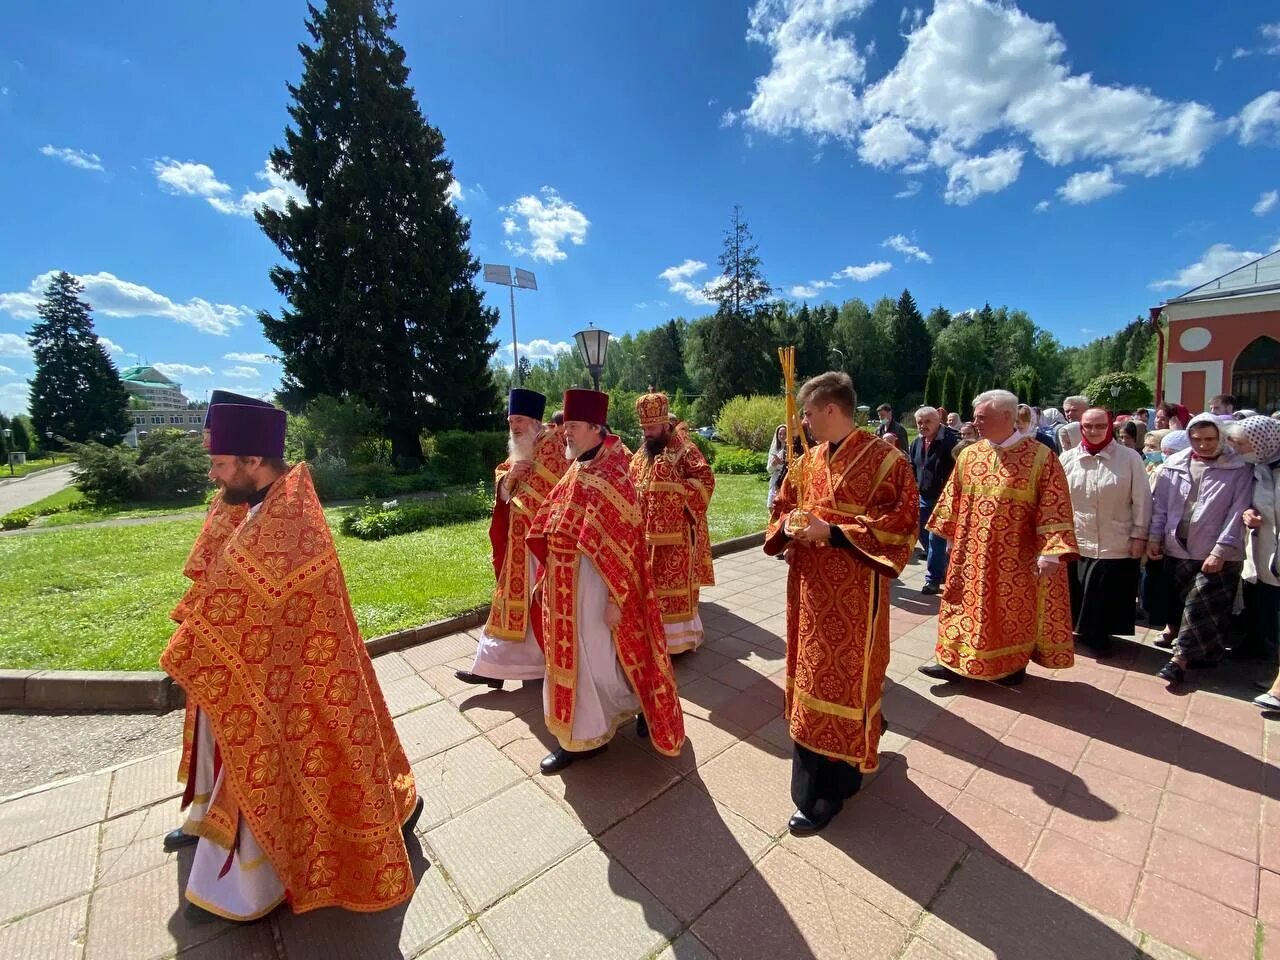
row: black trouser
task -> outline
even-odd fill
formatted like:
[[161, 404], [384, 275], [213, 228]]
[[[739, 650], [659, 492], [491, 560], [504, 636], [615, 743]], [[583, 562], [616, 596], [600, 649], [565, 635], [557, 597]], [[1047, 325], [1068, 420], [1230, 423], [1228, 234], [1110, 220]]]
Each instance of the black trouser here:
[[844, 801], [858, 792], [862, 783], [862, 771], [852, 764], [816, 753], [793, 741], [791, 793], [793, 801], [800, 812], [814, 822], [824, 823], [840, 812]]

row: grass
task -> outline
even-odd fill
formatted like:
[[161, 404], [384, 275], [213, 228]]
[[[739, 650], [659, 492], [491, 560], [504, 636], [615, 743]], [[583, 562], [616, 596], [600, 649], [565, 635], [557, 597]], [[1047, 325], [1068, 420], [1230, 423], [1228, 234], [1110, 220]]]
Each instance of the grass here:
[[[62, 456], [55, 461], [51, 458], [29, 459], [23, 464], [13, 464], [13, 477], [20, 477], [38, 470], [46, 469], [55, 466], [65, 465], [71, 462], [70, 457]], [[0, 480], [10, 478], [9, 465], [4, 457], [0, 455]]]
[[[167, 616], [187, 586], [180, 569], [201, 526], [197, 518], [123, 527], [94, 527], [0, 538], [0, 669], [155, 670], [157, 659], [174, 627]], [[333, 531], [358, 622], [366, 638], [464, 612], [487, 602], [493, 589], [486, 521], [464, 523], [370, 542], [344, 536], [339, 531], [340, 516], [349, 508], [329, 508], [325, 513]], [[763, 527], [766, 480], [748, 476], [718, 476], [710, 519], [712, 539], [717, 541], [753, 532]]]

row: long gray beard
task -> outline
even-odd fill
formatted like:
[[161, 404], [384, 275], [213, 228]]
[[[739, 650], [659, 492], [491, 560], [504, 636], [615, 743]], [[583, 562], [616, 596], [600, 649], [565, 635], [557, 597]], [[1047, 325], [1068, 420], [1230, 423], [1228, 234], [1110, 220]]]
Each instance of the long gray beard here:
[[509, 434], [508, 441], [508, 458], [512, 463], [533, 460], [535, 440], [518, 440], [513, 436]]

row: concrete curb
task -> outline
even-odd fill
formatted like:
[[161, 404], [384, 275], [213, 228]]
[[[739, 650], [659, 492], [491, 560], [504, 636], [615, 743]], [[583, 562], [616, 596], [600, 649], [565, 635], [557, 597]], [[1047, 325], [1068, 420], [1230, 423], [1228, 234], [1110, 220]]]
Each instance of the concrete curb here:
[[[70, 464], [59, 464], [52, 466], [29, 472], [20, 477], [10, 477], [6, 476], [0, 477], [0, 487], [22, 482], [31, 478], [53, 470], [59, 469]], [[0, 469], [4, 469], [1, 464]]]
[[[52, 712], [77, 711], [166, 711], [185, 706], [185, 692], [162, 671], [62, 671], [0, 670], [0, 709]], [[461, 615], [373, 638], [365, 642], [366, 650], [373, 657], [425, 643], [481, 626], [487, 619], [490, 607], [486, 605]], [[713, 544], [712, 553], [715, 558], [760, 546], [765, 539], [762, 532]]]

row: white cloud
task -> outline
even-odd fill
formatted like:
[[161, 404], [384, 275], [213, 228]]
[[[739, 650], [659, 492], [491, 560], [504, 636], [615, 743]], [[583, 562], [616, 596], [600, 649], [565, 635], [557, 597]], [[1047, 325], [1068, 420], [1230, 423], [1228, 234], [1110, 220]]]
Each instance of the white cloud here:
[[1261, 55], [1280, 55], [1280, 20], [1274, 23], [1262, 24], [1257, 28], [1264, 41], [1257, 47], [1253, 48], [1236, 48], [1232, 54], [1232, 59], [1238, 59], [1256, 54]]
[[545, 186], [540, 189], [541, 196], [528, 195], [521, 197], [499, 210], [510, 215], [503, 222], [504, 232], [509, 236], [516, 236], [526, 231], [530, 240], [528, 247], [522, 241], [504, 241], [505, 246], [513, 253], [550, 263], [567, 259], [567, 254], [560, 247], [567, 241], [575, 245], [585, 244], [590, 221], [570, 202], [563, 199], [553, 187]]
[[16, 375], [16, 371], [9, 367], [4, 365], [0, 365], [0, 375]]
[[19, 413], [26, 412], [28, 408], [30, 389], [28, 383], [19, 381], [0, 385], [0, 410], [12, 415]]
[[1262, 216], [1271, 211], [1280, 199], [1280, 191], [1273, 190], [1262, 193], [1259, 199], [1252, 208], [1252, 212], [1258, 216]]
[[43, 155], [57, 158], [69, 165], [80, 169], [94, 171], [104, 171], [100, 156], [71, 147], [56, 148], [51, 145], [45, 145], [39, 150]]
[[294, 183], [286, 178], [267, 161], [262, 170], [255, 174], [256, 178], [267, 184], [266, 188], [260, 191], [247, 190], [236, 200], [227, 200], [217, 196], [211, 196], [207, 198], [210, 205], [218, 212], [245, 217], [252, 217], [257, 210], [264, 206], [279, 211], [284, 211], [287, 201], [291, 199], [301, 206], [307, 205], [306, 197]]
[[1034, 210], [1035, 213], [1043, 213], [1048, 211], [1051, 205], [1049, 200], [1041, 200], [1035, 205]]
[[33, 357], [33, 352], [26, 338], [20, 335], [9, 333], [0, 333], [0, 357], [7, 357], [29, 359]]
[[[242, 317], [252, 315], [248, 308], [210, 302], [201, 298], [193, 298], [183, 303], [179, 303], [145, 286], [121, 279], [108, 272], [76, 276], [84, 289], [81, 296], [97, 314], [118, 317], [164, 317], [209, 334], [225, 335], [233, 328], [242, 324]], [[57, 271], [50, 271], [35, 277], [25, 291], [0, 293], [0, 309], [19, 319], [32, 319], [49, 283]]]
[[166, 157], [152, 162], [152, 169], [162, 189], [174, 195], [201, 196], [207, 198], [218, 197], [231, 192], [230, 186], [218, 180], [211, 167], [201, 163], [178, 161]]
[[705, 306], [713, 302], [708, 294], [711, 283], [696, 285], [691, 281], [694, 276], [707, 269], [707, 263], [697, 260], [687, 259], [679, 265], [667, 268], [657, 276], [668, 284], [669, 291], [683, 297], [688, 303]]
[[962, 206], [970, 203], [982, 194], [998, 192], [1006, 188], [1018, 178], [1024, 154], [1022, 150], [1010, 147], [996, 150], [985, 156], [969, 157], [952, 163], [948, 169], [948, 182], [944, 197], [947, 202]]
[[897, 234], [883, 241], [882, 246], [896, 251], [911, 259], [917, 259], [926, 263], [932, 263], [932, 256], [916, 245], [912, 243], [903, 234]]
[[898, 199], [909, 198], [917, 195], [920, 191], [922, 185], [920, 181], [916, 180], [912, 180], [907, 182], [903, 189], [894, 195]]
[[892, 269], [892, 264], [885, 261], [874, 261], [860, 266], [847, 266], [835, 272], [832, 276], [833, 280], [851, 280], [862, 282], [872, 279]]
[[926, 143], [907, 128], [906, 124], [894, 117], [884, 117], [863, 131], [857, 154], [864, 162], [876, 167], [898, 166], [926, 152]]
[[278, 364], [280, 359], [264, 353], [252, 353], [232, 352], [224, 355], [223, 359], [240, 363], [257, 364]]
[[463, 188], [460, 182], [456, 179], [451, 179], [446, 189], [446, 198], [449, 203], [456, 204], [465, 200], [465, 196]]
[[[545, 359], [552, 359], [559, 354], [576, 349], [573, 343], [566, 341], [550, 341], [546, 339], [533, 339], [527, 343], [521, 342], [519, 346], [520, 356], [528, 358], [532, 363]], [[500, 347], [500, 352], [506, 357], [509, 365], [512, 352], [512, 344], [507, 342]]]
[[838, 285], [832, 282], [821, 280], [815, 280], [805, 284], [800, 284], [792, 286], [789, 291], [791, 296], [801, 298], [812, 298], [817, 296], [824, 289], [833, 288]]
[[161, 363], [149, 364], [168, 378], [178, 378], [186, 376], [213, 376], [213, 370], [207, 365], [198, 366], [184, 363]]
[[98, 336], [98, 342], [111, 354], [122, 354], [125, 352], [122, 346], [103, 336]]
[[1271, 132], [1280, 133], [1280, 91], [1273, 90], [1258, 96], [1243, 108], [1237, 118], [1239, 141], [1246, 145], [1266, 139]]
[[[799, 131], [821, 141], [833, 137], [858, 146], [860, 159], [877, 167], [901, 165], [904, 173], [921, 173], [928, 164], [947, 171], [947, 202], [965, 205], [985, 193], [1000, 191], [1016, 180], [1028, 148], [1052, 166], [1096, 158], [1112, 163], [1118, 172], [1151, 176], [1169, 169], [1195, 166], [1228, 128], [1200, 103], [1167, 101], [1144, 88], [1097, 83], [1091, 74], [1071, 72], [1065, 42], [1052, 23], [1038, 21], [999, 0], [938, 0], [926, 20], [914, 8], [901, 10], [900, 24], [911, 27], [904, 53], [883, 78], [865, 86], [865, 66], [847, 29], [868, 4], [865, 0], [759, 0], [750, 12], [747, 39], [766, 44], [773, 54], [769, 72], [757, 79], [750, 104], [731, 116], [748, 128], [778, 135]], [[1001, 136], [1008, 145], [985, 155], [972, 155], [988, 136]]]
[[1074, 174], [1056, 191], [1059, 197], [1071, 204], [1087, 204], [1115, 193], [1123, 189], [1125, 185], [1114, 180], [1112, 167], [1108, 164], [1095, 171]]
[[223, 376], [234, 379], [253, 379], [261, 376], [261, 372], [257, 368], [250, 366], [236, 366], [222, 371]]
[[1149, 284], [1150, 289], [1166, 289], [1173, 288], [1185, 291], [1203, 284], [1265, 255], [1264, 252], [1234, 249], [1230, 244], [1218, 243], [1209, 247], [1198, 261], [1184, 268], [1174, 277], [1168, 279], [1155, 281]]

